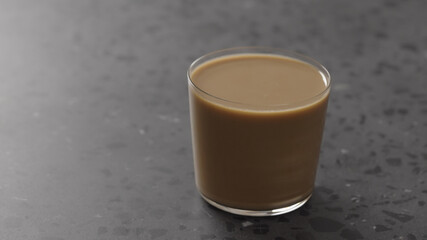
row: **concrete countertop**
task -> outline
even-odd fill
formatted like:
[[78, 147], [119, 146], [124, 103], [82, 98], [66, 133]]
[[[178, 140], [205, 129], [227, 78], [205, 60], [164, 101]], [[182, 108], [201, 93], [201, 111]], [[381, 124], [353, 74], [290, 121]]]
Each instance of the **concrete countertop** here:
[[[93, 239], [225, 239], [296, 239], [301, 240], [324, 239], [427, 239], [427, 32], [426, 1], [405, 1], [311, 1], [263, 1], [121, 0], [40, 0], [0, 1], [0, 239], [44, 240]], [[333, 84], [314, 196], [303, 208], [282, 216], [265, 218], [239, 217], [211, 208], [199, 196], [194, 185], [186, 76], [187, 67], [196, 58], [212, 50], [249, 45], [277, 47], [304, 53], [318, 60], [330, 70]]]

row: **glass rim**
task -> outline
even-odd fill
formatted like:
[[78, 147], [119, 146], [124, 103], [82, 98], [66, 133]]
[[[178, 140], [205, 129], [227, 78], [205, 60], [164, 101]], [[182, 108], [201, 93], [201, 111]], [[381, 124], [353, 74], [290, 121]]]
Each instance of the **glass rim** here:
[[[302, 107], [310, 104], [301, 104], [306, 102], [311, 103], [313, 99], [319, 98], [329, 92], [331, 87], [331, 78], [330, 74], [326, 68], [316, 60], [305, 55], [292, 51], [279, 48], [267, 47], [250, 46], [248, 47], [237, 47], [229, 48], [213, 51], [203, 55], [192, 62], [187, 71], [187, 81], [198, 91], [212, 98], [221, 102], [247, 107], [284, 107], [294, 105]], [[231, 55], [237, 55], [239, 54], [265, 54], [296, 59], [313, 67], [318, 70], [326, 86], [324, 90], [315, 95], [308, 97], [308, 98], [291, 103], [275, 104], [254, 104], [234, 101], [218, 97], [202, 89], [195, 84], [191, 77], [191, 73], [198, 67], [195, 66], [214, 59]], [[313, 101], [314, 104], [317, 101]]]

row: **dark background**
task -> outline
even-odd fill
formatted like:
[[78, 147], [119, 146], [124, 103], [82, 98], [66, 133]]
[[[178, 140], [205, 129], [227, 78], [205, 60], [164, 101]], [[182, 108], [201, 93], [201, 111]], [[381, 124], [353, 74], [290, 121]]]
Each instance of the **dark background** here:
[[[115, 0], [5, 0], [0, 2], [0, 239], [62, 240], [75, 239], [103, 240], [112, 239], [295, 239], [300, 240], [323, 239], [427, 239], [427, 139], [427, 5], [427, 1], [367, 1], [331, 0], [269, 1]], [[196, 58], [212, 50], [247, 45], [280, 47], [306, 54], [318, 60], [330, 70], [333, 83], [315, 192], [311, 200], [301, 209], [283, 216], [266, 218], [239, 217], [216, 210], [202, 201], [195, 188], [192, 159], [186, 76], [187, 67]]]

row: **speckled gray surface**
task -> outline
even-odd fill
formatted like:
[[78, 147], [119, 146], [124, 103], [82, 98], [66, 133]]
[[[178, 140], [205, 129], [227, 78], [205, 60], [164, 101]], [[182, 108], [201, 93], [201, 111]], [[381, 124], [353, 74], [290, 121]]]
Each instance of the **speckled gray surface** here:
[[[81, 0], [76, 1], [52, 0], [9, 0], [0, 3], [0, 239], [43, 240], [92, 239], [96, 240], [119, 239], [295, 239], [300, 240], [323, 239], [427, 239], [427, 54], [426, 1], [309, 1], [251, 1]], [[195, 58], [212, 50], [245, 45], [273, 46], [301, 52], [316, 58], [331, 71], [333, 84], [315, 192], [311, 200], [299, 210], [279, 217], [255, 218], [234, 216], [212, 208], [202, 201], [195, 189], [189, 126], [186, 68]]]

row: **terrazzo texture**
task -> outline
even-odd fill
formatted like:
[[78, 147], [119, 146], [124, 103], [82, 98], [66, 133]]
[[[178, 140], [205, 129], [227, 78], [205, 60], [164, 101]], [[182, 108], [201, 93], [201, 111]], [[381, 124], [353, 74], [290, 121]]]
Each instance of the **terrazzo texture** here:
[[[0, 1], [0, 165], [0, 239], [43, 240], [92, 239], [96, 240], [119, 239], [272, 239], [279, 240], [348, 239], [427, 239], [427, 54], [426, 1], [308, 1], [252, 1], [82, 0], [71, 1], [57, 0]], [[228, 47], [249, 45], [270, 46], [301, 52], [317, 59], [331, 71], [333, 83], [315, 192], [311, 200], [299, 210], [282, 216], [266, 218], [239, 217], [222, 212], [209, 206], [199, 197], [194, 185], [186, 79], [186, 69], [194, 59], [207, 52]]]

